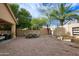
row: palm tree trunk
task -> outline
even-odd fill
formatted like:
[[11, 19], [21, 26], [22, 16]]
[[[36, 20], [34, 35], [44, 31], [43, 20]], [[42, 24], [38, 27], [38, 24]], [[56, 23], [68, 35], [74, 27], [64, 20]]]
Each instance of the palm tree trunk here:
[[[60, 23], [61, 27], [63, 27], [63, 24], [64, 20], [61, 20]], [[63, 40], [63, 36], [60, 36], [60, 39]]]
[[64, 20], [61, 20], [60, 23], [61, 26], [63, 26], [63, 24]]

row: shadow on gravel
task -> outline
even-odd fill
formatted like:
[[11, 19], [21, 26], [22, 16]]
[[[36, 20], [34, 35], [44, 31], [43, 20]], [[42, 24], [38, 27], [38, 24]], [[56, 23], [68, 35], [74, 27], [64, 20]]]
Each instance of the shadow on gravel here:
[[79, 46], [75, 45], [68, 45], [71, 47], [75, 48], [79, 48]]

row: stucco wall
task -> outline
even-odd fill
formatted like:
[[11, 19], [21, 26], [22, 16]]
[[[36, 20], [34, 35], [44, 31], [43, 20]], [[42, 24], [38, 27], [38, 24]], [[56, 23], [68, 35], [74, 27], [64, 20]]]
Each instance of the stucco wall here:
[[[70, 24], [63, 25], [64, 29], [65, 28], [66, 33], [69, 32], [71, 36], [73, 36], [72, 29], [74, 27], [79, 27], [79, 23], [72, 23]], [[52, 28], [52, 36], [53, 34], [53, 30], [54, 32], [55, 28]], [[79, 38], [79, 35], [76, 35], [74, 36]]]
[[42, 35], [48, 35], [47, 29], [34, 30], [25, 30], [17, 29], [17, 36], [24, 36], [30, 33], [34, 33]]
[[10, 23], [15, 24], [15, 22], [10, 13], [10, 12], [5, 5], [5, 4], [0, 3], [0, 18]]
[[[75, 27], [79, 27], [79, 23], [74, 23], [70, 24], [64, 25], [64, 27], [66, 30], [67, 33], [68, 31], [71, 35], [72, 36], [73, 36], [72, 32], [72, 28]], [[77, 37], [79, 37], [78, 35]]]

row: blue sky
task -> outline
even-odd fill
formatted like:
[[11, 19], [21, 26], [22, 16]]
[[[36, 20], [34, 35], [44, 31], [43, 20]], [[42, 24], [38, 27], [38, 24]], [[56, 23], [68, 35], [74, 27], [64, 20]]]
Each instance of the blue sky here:
[[[38, 10], [38, 8], [42, 8], [41, 4], [39, 3], [20, 3], [19, 6], [20, 4], [20, 8], [24, 8], [29, 11], [32, 16], [32, 17], [36, 18], [41, 16], [41, 14]], [[73, 3], [71, 8], [72, 10], [79, 9], [79, 3]], [[58, 23], [59, 22], [56, 21], [52, 22], [52, 25], [57, 25]], [[55, 2], [54, 5], [53, 3], [54, 7], [56, 6]], [[39, 6], [39, 4], [40, 4], [40, 5]]]
[[20, 6], [20, 8], [24, 8], [29, 11], [32, 16], [35, 17], [39, 17], [40, 16], [40, 12], [37, 10], [36, 5], [38, 5], [38, 3], [21, 3]]
[[[41, 15], [41, 14], [38, 9], [39, 8], [46, 8], [42, 6], [41, 7], [41, 3], [20, 3], [19, 6], [20, 4], [20, 8], [24, 8], [29, 11], [32, 16], [36, 18], [36, 17], [40, 17]], [[55, 3], [52, 5], [57, 5]], [[51, 5], [51, 7], [52, 7], [52, 6]]]
[[[20, 8], [24, 8], [30, 12], [33, 17], [40, 17], [41, 16], [39, 11], [38, 11], [37, 7], [40, 8], [40, 4], [39, 6], [40, 3], [20, 3], [19, 6], [20, 4]], [[72, 6], [71, 10], [72, 8], [72, 10], [79, 9], [79, 3], [73, 3]]]

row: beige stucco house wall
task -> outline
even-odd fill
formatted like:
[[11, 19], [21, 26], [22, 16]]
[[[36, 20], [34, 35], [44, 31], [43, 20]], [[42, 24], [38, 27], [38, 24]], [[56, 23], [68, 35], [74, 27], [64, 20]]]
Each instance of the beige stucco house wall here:
[[[72, 37], [73, 35], [73, 30], [72, 32], [73, 28], [79, 28], [79, 23], [70, 23], [72, 24], [67, 24], [63, 26], [66, 30], [66, 32], [69, 32]], [[75, 37], [79, 37], [79, 35], [75, 35]], [[77, 32], [78, 32], [78, 31], [77, 30]]]
[[[68, 24], [63, 25], [63, 26], [65, 29], [66, 33], [69, 32], [70, 34], [70, 36], [76, 36], [74, 37], [79, 38], [79, 24], [78, 21], [74, 21]], [[73, 28], [75, 28], [75, 30], [76, 30], [77, 27], [77, 31], [76, 31], [74, 31], [75, 32], [78, 34], [78, 35], [73, 35], [73, 34]], [[52, 27], [51, 29], [50, 27], [52, 34], [53, 36], [53, 31], [54, 31], [56, 27]]]
[[0, 23], [5, 23], [5, 22], [11, 25], [11, 32], [14, 39], [16, 36], [16, 20], [13, 13], [12, 12], [9, 5], [7, 4], [0, 3]]

